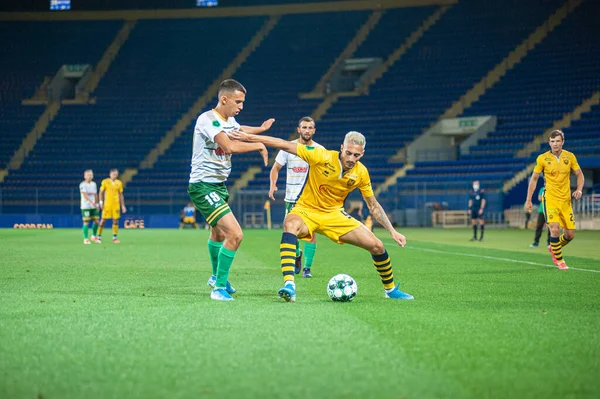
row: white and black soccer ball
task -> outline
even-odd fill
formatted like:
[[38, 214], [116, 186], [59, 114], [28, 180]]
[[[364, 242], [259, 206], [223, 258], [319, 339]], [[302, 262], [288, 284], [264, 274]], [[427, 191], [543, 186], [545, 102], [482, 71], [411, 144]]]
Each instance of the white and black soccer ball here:
[[349, 302], [356, 296], [357, 292], [357, 285], [354, 279], [350, 276], [346, 274], [339, 274], [332, 277], [329, 281], [327, 287], [327, 292], [329, 296], [333, 301], [338, 302]]

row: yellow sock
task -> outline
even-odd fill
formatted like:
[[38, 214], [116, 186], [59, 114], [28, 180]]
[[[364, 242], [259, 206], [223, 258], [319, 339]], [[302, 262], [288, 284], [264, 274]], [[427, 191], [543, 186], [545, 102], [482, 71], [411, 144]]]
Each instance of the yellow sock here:
[[113, 219], [112, 229], [114, 237], [115, 236], [117, 236], [118, 232], [118, 220], [115, 220]]
[[377, 255], [372, 255], [373, 262], [376, 269], [379, 275], [385, 290], [391, 290], [395, 287], [392, 268], [391, 261], [386, 250], [383, 254]]
[[103, 231], [104, 226], [103, 225], [99, 225], [98, 230], [98, 236], [101, 236]]
[[562, 247], [566, 246], [572, 240], [567, 240], [564, 235], [565, 234], [561, 234], [559, 238], [559, 242], [561, 246]]
[[550, 239], [550, 243], [552, 250], [553, 253], [557, 261], [559, 262], [563, 260], [562, 253], [562, 247], [559, 241], [559, 238], [555, 237], [551, 237]]
[[294, 284], [294, 268], [296, 260], [296, 247], [297, 237], [290, 233], [284, 232], [282, 236], [282, 240], [280, 244], [280, 248], [281, 268], [283, 276], [284, 281], [284, 285], [289, 284]]

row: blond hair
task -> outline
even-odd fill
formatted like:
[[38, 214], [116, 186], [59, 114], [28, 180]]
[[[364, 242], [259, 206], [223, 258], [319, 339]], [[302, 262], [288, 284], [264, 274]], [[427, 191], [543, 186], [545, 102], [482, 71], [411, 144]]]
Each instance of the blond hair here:
[[344, 144], [349, 143], [362, 146], [365, 147], [366, 145], [366, 139], [364, 135], [359, 132], [355, 131], [349, 131], [345, 136], [344, 140]]

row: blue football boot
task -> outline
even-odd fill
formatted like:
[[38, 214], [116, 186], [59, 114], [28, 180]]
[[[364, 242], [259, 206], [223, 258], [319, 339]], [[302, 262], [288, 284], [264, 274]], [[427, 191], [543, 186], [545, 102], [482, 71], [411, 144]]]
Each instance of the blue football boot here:
[[279, 297], [282, 298], [287, 302], [295, 302], [296, 300], [296, 295], [295, 288], [294, 286], [290, 284], [286, 284], [283, 288], [281, 288], [278, 292]]

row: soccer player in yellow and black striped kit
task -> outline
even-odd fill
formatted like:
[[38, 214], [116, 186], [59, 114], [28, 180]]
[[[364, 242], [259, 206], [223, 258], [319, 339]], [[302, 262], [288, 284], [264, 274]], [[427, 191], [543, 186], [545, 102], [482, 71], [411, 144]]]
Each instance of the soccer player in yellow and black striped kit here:
[[363, 156], [366, 143], [365, 137], [359, 132], [348, 132], [339, 151], [329, 151], [323, 148], [310, 146], [266, 136], [250, 135], [243, 133], [234, 133], [233, 138], [244, 141], [260, 142], [269, 147], [273, 147], [298, 156], [308, 163], [309, 170], [305, 185], [300, 193], [295, 206], [286, 216], [280, 249], [281, 267], [285, 286], [278, 291], [279, 296], [289, 302], [296, 302], [296, 288], [294, 278], [295, 251], [298, 238], [310, 240], [315, 233], [319, 233], [340, 244], [347, 243], [365, 249], [371, 253], [373, 264], [380, 277], [387, 298], [400, 299], [413, 299], [413, 296], [400, 291], [394, 280], [391, 260], [383, 244], [367, 227], [344, 211], [344, 200], [355, 188], [359, 189], [372, 215], [390, 234], [395, 242], [403, 247], [407, 239], [395, 230], [382, 207], [375, 198], [367, 168], [359, 161]]
[[[561, 250], [575, 237], [575, 227], [574, 216], [571, 204], [571, 198], [581, 199], [584, 182], [584, 176], [573, 153], [562, 149], [564, 142], [564, 133], [559, 130], [553, 130], [549, 136], [549, 143], [551, 150], [538, 156], [529, 185], [525, 207], [529, 213], [532, 209], [532, 199], [540, 174], [544, 173], [545, 189], [543, 197], [543, 203], [546, 221], [550, 230], [550, 251], [553, 261], [558, 268], [562, 270], [568, 269]], [[577, 188], [572, 194], [570, 188], [570, 177], [572, 171], [577, 177]], [[564, 234], [559, 234], [561, 226]]]

